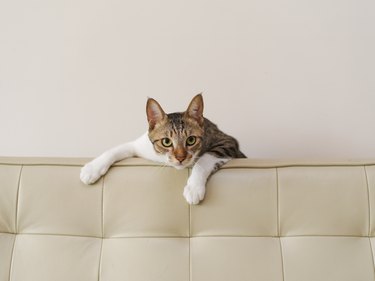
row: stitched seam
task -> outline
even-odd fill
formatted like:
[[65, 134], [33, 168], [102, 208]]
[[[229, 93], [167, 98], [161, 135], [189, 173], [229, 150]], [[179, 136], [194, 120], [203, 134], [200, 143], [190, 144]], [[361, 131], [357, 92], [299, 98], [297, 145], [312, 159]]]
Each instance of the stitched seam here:
[[102, 189], [101, 208], [101, 243], [99, 259], [98, 272], [98, 281], [100, 281], [101, 280], [102, 264], [103, 249], [104, 239], [104, 194], [105, 180], [105, 176], [103, 176], [102, 181]]
[[[160, 235], [162, 236], [153, 235], [145, 236], [147, 235], [141, 236], [121, 236], [107, 237], [95, 236], [76, 234], [68, 234], [48, 233], [28, 233], [24, 232], [26, 233], [19, 233], [16, 235], [30, 235], [51, 236], [59, 236], [63, 237], [82, 238], [103, 239], [125, 239], [130, 238], [128, 239], [146, 238], [144, 239], [153, 238], [163, 238], [161, 239], [170, 238], [190, 238], [187, 236], [172, 236]], [[13, 233], [4, 233], [7, 234], [15, 234]], [[211, 236], [206, 236], [209, 237]]]
[[101, 242], [100, 252], [99, 259], [98, 274], [98, 281], [102, 280], [101, 279], [100, 277], [101, 277], [102, 268], [102, 264], [103, 248], [104, 240], [102, 237]]
[[20, 186], [22, 173], [23, 171], [23, 164], [20, 169], [18, 180], [17, 189], [16, 205], [15, 216], [15, 231], [17, 234], [19, 230], [18, 227], [18, 222], [19, 204]]
[[[78, 238], [95, 239], [102, 239], [102, 237], [92, 236], [87, 235], [73, 234], [63, 234], [45, 233], [19, 233], [15, 235], [22, 236], [20, 235], [38, 236], [54, 236], [65, 237]], [[121, 237], [124, 238], [129, 238], [127, 237]]]
[[366, 166], [363, 166], [366, 179], [367, 192], [368, 202], [368, 237], [370, 237], [371, 231], [371, 208], [370, 195], [370, 191], [368, 177]]
[[282, 276], [282, 280], [284, 281], [285, 279], [285, 275], [284, 262], [284, 258], [282, 244], [281, 237], [279, 237], [279, 242], [280, 250], [281, 260]]
[[12, 248], [12, 252], [10, 264], [9, 271], [9, 281], [13, 280], [12, 279], [12, 271], [14, 260], [14, 252], [16, 243], [17, 235], [14, 235], [14, 240]]
[[276, 175], [276, 194], [277, 200], [276, 205], [277, 203], [277, 236], [279, 237], [281, 236], [280, 217], [280, 208], [279, 191], [279, 173], [278, 168], [275, 169]]
[[191, 237], [189, 237], [189, 280], [192, 281], [192, 261], [191, 246]]
[[368, 241], [369, 239], [370, 249], [371, 253], [372, 263], [374, 266], [373, 265], [374, 274], [375, 276], [375, 265], [374, 258], [374, 254], [372, 246], [371, 238], [369, 236]]
[[[34, 236], [38, 235], [43, 236], [56, 236], [78, 238], [101, 239], [143, 239], [155, 238], [166, 239], [185, 239], [190, 238], [187, 236], [155, 236], [157, 235], [149, 236], [129, 236], [107, 237], [101, 237], [84, 235], [64, 234], [42, 233], [17, 233], [19, 234], [8, 232], [0, 232], [0, 234], [13, 235], [27, 235]], [[192, 236], [191, 238], [222, 238], [279, 238], [279, 236], [267, 235], [198, 235], [196, 236]], [[316, 237], [326, 237], [331, 238], [329, 237], [346, 238], [368, 238], [368, 236], [352, 235], [327, 235], [321, 234], [323, 235], [313, 234], [308, 234], [304, 235], [296, 235], [280, 236], [280, 238]]]
[[[335, 237], [342, 238], [340, 237], [357, 238], [368, 238], [368, 236], [362, 235], [344, 235], [346, 234], [341, 235], [337, 235], [331, 234], [333, 235], [327, 234], [303, 234], [299, 235], [289, 235], [283, 236], [263, 235], [200, 235], [192, 237], [193, 238], [206, 238], [215, 237], [242, 238], [288, 238], [309, 237]], [[154, 237], [147, 237], [150, 238], [157, 238], [157, 236], [152, 236]], [[122, 237], [125, 238], [131, 238], [129, 237]], [[166, 238], [170, 238], [168, 237], [163, 237]], [[183, 237], [178, 237], [181, 238], [185, 238]], [[138, 237], [134, 237], [132, 238], [136, 238]]]
[[285, 280], [284, 265], [284, 259], [282, 247], [281, 236], [280, 216], [280, 203], [279, 192], [280, 194], [279, 187], [279, 168], [276, 168], [276, 186], [277, 204], [277, 233], [279, 242], [279, 246], [281, 259], [281, 267], [282, 273], [281, 271], [283, 281]]
[[23, 169], [23, 165], [21, 165], [18, 178], [17, 189], [16, 203], [15, 214], [15, 231], [14, 240], [12, 248], [11, 259], [9, 269], [9, 281], [12, 280], [12, 272], [14, 260], [15, 252], [14, 254], [16, 243], [16, 241], [18, 233], [18, 214], [19, 202], [20, 186], [22, 173]]
[[370, 193], [369, 180], [366, 166], [364, 166], [364, 170], [366, 179], [367, 190], [368, 200], [368, 239], [370, 247], [372, 263], [373, 265], [374, 277], [375, 275], [375, 264], [374, 253], [373, 251], [371, 237], [370, 238], [371, 230], [371, 208]]
[[104, 194], [105, 180], [105, 176], [103, 176], [102, 181], [102, 190], [101, 207], [101, 230], [102, 238], [104, 238]]
[[278, 168], [275, 168], [276, 176], [276, 191], [277, 203], [276, 201], [277, 207], [277, 234], [279, 242], [279, 246], [281, 259], [282, 280], [284, 281], [285, 280], [284, 267], [284, 260], [282, 246], [281, 238], [280, 215], [280, 209], [279, 190], [279, 173]]

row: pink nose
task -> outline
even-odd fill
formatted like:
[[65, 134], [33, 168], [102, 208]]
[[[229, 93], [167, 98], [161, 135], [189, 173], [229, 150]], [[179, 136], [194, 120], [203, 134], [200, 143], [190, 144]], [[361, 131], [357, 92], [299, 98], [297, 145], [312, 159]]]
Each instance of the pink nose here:
[[175, 158], [181, 163], [186, 159], [186, 155], [182, 154], [177, 154], [179, 155], [175, 155]]

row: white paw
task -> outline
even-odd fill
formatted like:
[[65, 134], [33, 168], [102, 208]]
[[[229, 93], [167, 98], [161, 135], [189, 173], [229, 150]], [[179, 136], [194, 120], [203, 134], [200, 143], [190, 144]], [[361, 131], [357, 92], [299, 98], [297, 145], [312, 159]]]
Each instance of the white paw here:
[[107, 167], [90, 162], [91, 163], [86, 164], [81, 170], [80, 177], [81, 181], [86, 184], [92, 184], [96, 182], [99, 178], [107, 172], [108, 168], [109, 167]]
[[183, 194], [186, 200], [189, 204], [197, 204], [202, 200], [204, 199], [205, 193], [205, 185], [189, 184], [189, 183], [185, 186]]

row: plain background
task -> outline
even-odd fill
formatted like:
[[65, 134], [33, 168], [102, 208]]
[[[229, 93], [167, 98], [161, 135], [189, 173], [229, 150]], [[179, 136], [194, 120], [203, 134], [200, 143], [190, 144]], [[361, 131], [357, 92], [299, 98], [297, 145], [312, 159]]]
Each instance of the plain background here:
[[222, 130], [235, 136], [240, 142], [243, 152], [252, 158], [287, 158], [324, 159], [375, 158], [375, 0], [306, 0], [186, 1], [60, 0], [17, 0], [0, 2], [0, 156], [43, 156], [92, 157], [120, 143], [134, 139], [147, 130], [145, 104], [148, 96], [157, 99], [167, 112], [183, 111], [195, 94], [203, 91], [206, 117], [218, 124]]

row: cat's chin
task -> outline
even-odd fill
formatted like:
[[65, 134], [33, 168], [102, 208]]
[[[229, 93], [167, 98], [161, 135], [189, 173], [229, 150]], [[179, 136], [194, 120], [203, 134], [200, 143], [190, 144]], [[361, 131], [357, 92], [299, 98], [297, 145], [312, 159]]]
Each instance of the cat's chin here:
[[182, 170], [186, 168], [191, 166], [191, 163], [184, 164], [178, 163], [179, 164], [175, 163], [169, 163], [170, 166], [173, 167], [178, 170]]
[[173, 165], [174, 168], [178, 170], [182, 170], [182, 169], [186, 168], [186, 166], [182, 164], [178, 164], [180, 165]]
[[168, 165], [175, 168], [175, 169], [180, 170], [191, 167], [194, 165], [195, 161], [196, 158], [194, 157], [187, 159], [181, 163], [177, 161], [168, 161], [167, 165]]

